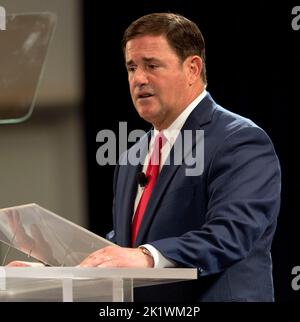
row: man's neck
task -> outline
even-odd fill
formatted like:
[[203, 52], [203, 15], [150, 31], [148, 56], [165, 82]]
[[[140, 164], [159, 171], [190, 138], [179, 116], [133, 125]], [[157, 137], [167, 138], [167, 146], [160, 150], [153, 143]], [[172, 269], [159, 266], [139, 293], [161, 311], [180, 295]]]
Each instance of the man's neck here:
[[152, 124], [156, 130], [160, 131], [168, 128], [183, 112], [186, 108], [188, 108], [193, 101], [202, 94], [206, 87], [206, 86], [201, 82], [191, 90], [190, 94], [187, 98], [185, 102], [185, 103], [182, 104], [182, 108], [177, 110], [172, 117], [169, 117], [168, 120], [163, 120], [165, 121], [160, 124]]

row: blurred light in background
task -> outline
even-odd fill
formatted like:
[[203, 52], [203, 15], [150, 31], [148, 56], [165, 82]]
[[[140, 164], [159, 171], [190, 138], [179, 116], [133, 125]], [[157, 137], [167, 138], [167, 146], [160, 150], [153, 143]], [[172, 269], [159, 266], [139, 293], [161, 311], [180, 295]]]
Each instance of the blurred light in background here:
[[0, 208], [35, 202], [48, 209], [81, 225], [87, 226], [86, 199], [85, 161], [83, 142], [83, 121], [81, 117], [83, 92], [82, 79], [82, 38], [81, 1], [75, 0], [2, 0], [1, 5], [6, 9], [6, 14], [38, 12], [54, 12], [57, 17], [57, 27], [48, 54], [45, 67], [37, 95], [36, 105], [31, 118], [24, 123], [12, 125], [0, 125]]

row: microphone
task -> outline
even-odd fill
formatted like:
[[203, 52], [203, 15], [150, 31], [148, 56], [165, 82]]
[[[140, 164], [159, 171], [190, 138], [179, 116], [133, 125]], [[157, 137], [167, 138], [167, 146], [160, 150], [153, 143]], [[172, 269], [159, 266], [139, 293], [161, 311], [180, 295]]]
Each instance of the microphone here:
[[148, 178], [146, 176], [144, 172], [140, 172], [138, 173], [137, 174], [137, 180], [138, 184], [142, 187], [145, 187], [146, 186], [148, 182]]

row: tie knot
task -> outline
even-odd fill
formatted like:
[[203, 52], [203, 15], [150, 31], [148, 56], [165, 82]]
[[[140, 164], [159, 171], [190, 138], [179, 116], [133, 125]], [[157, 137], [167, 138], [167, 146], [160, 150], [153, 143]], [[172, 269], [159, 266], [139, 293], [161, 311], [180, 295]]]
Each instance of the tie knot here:
[[166, 139], [163, 133], [163, 131], [160, 131], [155, 138], [154, 145], [155, 148], [155, 145], [160, 152], [162, 148], [166, 141]]

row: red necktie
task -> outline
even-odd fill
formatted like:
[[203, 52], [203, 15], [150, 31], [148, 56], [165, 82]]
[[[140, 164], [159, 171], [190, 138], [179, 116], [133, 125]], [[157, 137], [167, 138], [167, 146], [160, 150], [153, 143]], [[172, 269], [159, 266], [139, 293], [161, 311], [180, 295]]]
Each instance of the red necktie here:
[[152, 155], [151, 155], [148, 166], [146, 172], [147, 183], [145, 187], [143, 192], [136, 210], [132, 224], [131, 235], [131, 239], [132, 245], [134, 244], [141, 222], [154, 186], [158, 177], [161, 159], [161, 150], [166, 140], [162, 132], [159, 132], [155, 139]]

